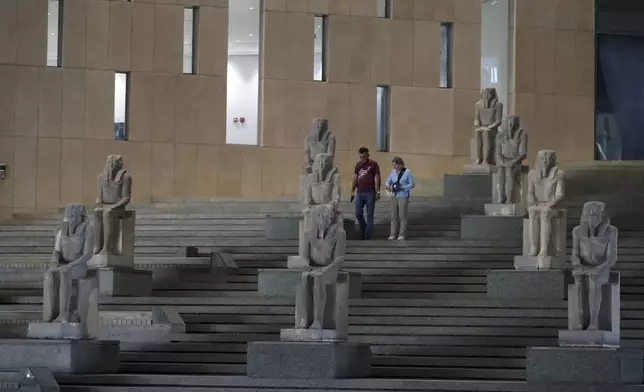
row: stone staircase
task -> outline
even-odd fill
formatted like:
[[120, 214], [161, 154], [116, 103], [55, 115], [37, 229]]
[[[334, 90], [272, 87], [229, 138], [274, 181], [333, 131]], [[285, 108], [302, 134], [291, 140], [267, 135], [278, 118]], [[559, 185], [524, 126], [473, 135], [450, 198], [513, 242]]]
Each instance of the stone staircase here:
[[[520, 241], [467, 241], [459, 239], [460, 214], [482, 212], [483, 201], [417, 197], [410, 206], [410, 240], [402, 242], [381, 240], [388, 236], [388, 203], [377, 204], [375, 241], [348, 241], [346, 269], [363, 273], [363, 296], [350, 301], [350, 334], [353, 341], [373, 344], [373, 379], [319, 382], [314, 380], [262, 380], [245, 378], [246, 342], [279, 340], [279, 330], [293, 325], [294, 299], [257, 296], [257, 269], [286, 267], [286, 257], [297, 253], [297, 241], [265, 241], [263, 224], [266, 214], [297, 214], [297, 203], [286, 200], [275, 202], [243, 201], [239, 203], [207, 200], [190, 201], [170, 200], [137, 209], [136, 254], [138, 268], [160, 269], [162, 265], [207, 265], [210, 259], [186, 257], [188, 247], [196, 247], [201, 255], [220, 251], [230, 255], [239, 268], [216, 281], [191, 281], [155, 282], [153, 296], [142, 298], [102, 298], [102, 312], [145, 312], [156, 306], [173, 306], [185, 321], [185, 333], [172, 333], [172, 343], [122, 342], [122, 366], [119, 375], [56, 376], [63, 390], [74, 391], [256, 391], [314, 391], [331, 390], [354, 391], [530, 391], [525, 382], [525, 346], [556, 346], [557, 331], [566, 327], [566, 302], [498, 301], [485, 298], [487, 269], [511, 269], [513, 256], [521, 252]], [[15, 325], [38, 319], [42, 305], [40, 276], [53, 247], [53, 232], [61, 217], [23, 217], [0, 225], [0, 273], [20, 271], [22, 280], [0, 278], [0, 335], [16, 330]], [[644, 233], [643, 214], [628, 206], [612, 209], [614, 224], [621, 230], [618, 268], [622, 274], [622, 346], [644, 348], [644, 284]], [[581, 200], [569, 202], [570, 227], [577, 223]], [[341, 207], [350, 218], [352, 206], [343, 203]], [[635, 386], [628, 390], [643, 391], [643, 387]]]

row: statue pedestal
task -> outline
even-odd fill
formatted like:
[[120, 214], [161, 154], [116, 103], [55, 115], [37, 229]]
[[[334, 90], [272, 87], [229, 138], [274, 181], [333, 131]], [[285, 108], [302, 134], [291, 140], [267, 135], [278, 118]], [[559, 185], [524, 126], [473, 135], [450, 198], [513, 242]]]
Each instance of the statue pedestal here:
[[563, 347], [619, 347], [620, 335], [619, 331], [587, 330], [560, 330], [558, 334], [559, 341], [559, 345]]
[[299, 238], [301, 216], [270, 216], [270, 215], [265, 218], [265, 238], [269, 240], [295, 240]]
[[463, 166], [463, 173], [466, 175], [488, 175], [492, 174], [496, 171], [495, 166], [487, 163], [480, 164], [467, 164]]
[[87, 324], [83, 323], [71, 323], [49, 322], [37, 323], [33, 322], [28, 325], [27, 337], [34, 339], [68, 339], [72, 340], [85, 339], [89, 339], [89, 333]]
[[[526, 209], [524, 204], [520, 203], [513, 203], [509, 204], [485, 204], [485, 216], [494, 216], [517, 217], [523, 217], [526, 213]], [[518, 231], [521, 233], [521, 230]]]
[[[643, 380], [643, 351], [638, 349], [565, 347], [532, 347], [527, 349], [526, 356], [526, 378], [529, 383], [567, 383], [584, 384], [588, 386], [598, 383], [607, 384], [641, 384]], [[576, 391], [587, 391], [592, 390], [577, 387]], [[547, 389], [545, 384], [543, 391], [551, 391], [563, 389]], [[619, 389], [606, 388], [605, 391], [619, 391]]]
[[[301, 281], [301, 276], [303, 269], [262, 269], [258, 271], [258, 292], [259, 296], [268, 297], [296, 297], [297, 288]], [[349, 290], [349, 298], [361, 298], [362, 290], [362, 283], [361, 274], [356, 272], [339, 272], [348, 274]]]
[[249, 342], [247, 350], [247, 373], [248, 377], [279, 379], [337, 379], [366, 378], [371, 376], [371, 354], [370, 345], [345, 342], [284, 342]]
[[492, 201], [492, 174], [455, 175], [445, 174], [443, 182], [443, 194], [445, 198], [454, 199], [483, 199]]
[[521, 271], [535, 271], [540, 270], [563, 269], [566, 267], [566, 257], [544, 256], [514, 256], [514, 265], [516, 270]]
[[565, 271], [561, 270], [531, 271], [503, 270], [488, 270], [487, 275], [487, 297], [497, 299], [506, 299], [510, 300], [515, 299], [528, 300], [535, 299], [559, 301], [565, 299], [566, 290], [565, 277]]
[[523, 222], [522, 217], [510, 216], [495, 216], [473, 215], [463, 215], [461, 218], [461, 239], [470, 240], [521, 240], [521, 227]]
[[120, 343], [116, 341], [90, 340], [89, 339], [79, 340], [75, 339], [63, 340], [37, 339], [0, 339], [0, 369], [10, 370], [14, 369], [22, 371], [26, 368], [45, 368], [51, 372], [95, 374], [102, 373], [117, 373], [120, 365]]
[[99, 294], [107, 296], [148, 296], [152, 293], [153, 271], [142, 270], [138, 269], [122, 267], [112, 267], [110, 268], [101, 268], [97, 269], [97, 274], [99, 281]]
[[320, 329], [282, 329], [280, 333], [280, 340], [284, 342], [319, 342], [323, 341], [328, 342], [338, 342], [347, 341], [348, 337], [336, 330]]

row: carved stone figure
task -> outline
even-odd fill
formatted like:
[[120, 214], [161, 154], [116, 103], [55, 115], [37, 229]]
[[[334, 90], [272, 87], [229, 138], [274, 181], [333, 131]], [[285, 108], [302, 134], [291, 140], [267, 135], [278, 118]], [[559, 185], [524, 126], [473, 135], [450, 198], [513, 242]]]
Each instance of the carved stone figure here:
[[474, 137], [473, 155], [472, 160], [477, 164], [487, 163], [494, 166], [494, 140], [499, 126], [501, 125], [503, 116], [503, 105], [498, 99], [497, 93], [495, 88], [486, 88], [482, 90], [480, 99], [475, 106]]
[[602, 286], [608, 283], [611, 269], [617, 261], [617, 252], [618, 232], [617, 228], [611, 225], [609, 217], [606, 212], [605, 204], [598, 201], [586, 202], [583, 208], [580, 225], [573, 229], [573, 245], [571, 261], [573, 265], [573, 273], [577, 295], [577, 314], [572, 321], [570, 327], [575, 330], [599, 330], [600, 311], [602, 300]]
[[331, 133], [328, 127], [328, 120], [323, 118], [314, 118], [309, 135], [305, 138], [305, 159], [304, 174], [310, 173], [317, 154], [330, 154], [332, 162], [335, 157], [336, 139]]
[[522, 171], [522, 161], [527, 157], [527, 136], [521, 126], [520, 119], [518, 116], [508, 116], [502, 130], [496, 137], [496, 145], [495, 149], [497, 170], [495, 184], [496, 182], [495, 202], [498, 204], [510, 204], [519, 202], [520, 194], [520, 186]]
[[558, 168], [557, 163], [556, 152], [549, 150], [538, 151], [534, 169], [528, 174], [528, 192], [527, 199], [529, 218], [529, 256], [550, 256], [552, 229], [552, 219], [557, 217], [558, 211], [555, 206], [565, 197], [564, 172]]
[[341, 195], [340, 186], [340, 178], [338, 170], [334, 165], [332, 154], [321, 153], [316, 155], [313, 165], [312, 173], [306, 177], [306, 184], [304, 196], [304, 205], [309, 207], [314, 205], [329, 204], [335, 206], [339, 203]]
[[98, 177], [98, 186], [96, 202], [96, 206], [94, 209], [94, 215], [96, 227], [96, 236], [95, 253], [106, 254], [120, 254], [120, 250], [116, 248], [118, 244], [117, 237], [118, 233], [117, 220], [127, 217], [126, 209], [126, 205], [129, 204], [131, 197], [132, 177], [123, 166], [123, 158], [118, 155], [108, 155], [104, 170]]
[[88, 268], [87, 264], [93, 255], [94, 241], [94, 232], [92, 224], [88, 220], [85, 205], [71, 204], [65, 208], [62, 226], [56, 230], [55, 245], [52, 257], [53, 266], [47, 269], [44, 276], [43, 309], [43, 319], [47, 322], [54, 321], [64, 323], [78, 323], [85, 320], [87, 315], [80, 314], [83, 310], [78, 307], [79, 299], [78, 287], [76, 287], [76, 301], [72, 301], [73, 289], [77, 281], [86, 277]]
[[338, 221], [335, 206], [327, 204], [312, 207], [310, 226], [306, 227], [304, 233], [306, 244], [300, 257], [305, 259], [309, 268], [302, 272], [301, 281], [296, 297], [295, 329], [336, 329], [336, 313], [327, 309], [335, 308], [334, 304], [328, 304], [327, 299], [333, 298], [335, 301], [335, 285], [339, 270], [343, 265], [345, 257], [346, 233]]

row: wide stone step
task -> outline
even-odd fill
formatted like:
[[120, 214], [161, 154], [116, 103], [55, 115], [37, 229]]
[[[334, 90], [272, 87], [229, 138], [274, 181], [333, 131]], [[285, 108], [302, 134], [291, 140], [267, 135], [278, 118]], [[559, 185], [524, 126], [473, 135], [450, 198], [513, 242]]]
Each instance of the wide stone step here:
[[184, 388], [203, 391], [262, 391], [285, 392], [305, 391], [309, 392], [338, 391], [352, 392], [357, 391], [405, 391], [416, 392], [425, 391], [444, 392], [448, 391], [459, 392], [527, 392], [533, 390], [523, 381], [512, 381], [460, 380], [456, 381], [442, 380], [403, 380], [371, 379], [341, 380], [277, 380], [255, 379], [242, 376], [172, 375], [153, 375], [149, 374], [141, 375], [118, 374], [118, 375], [65, 376], [61, 375], [57, 377], [57, 381], [67, 390], [74, 392], [78, 392], [90, 390], [100, 392], [122, 392], [131, 391], [128, 386], [138, 386], [137, 390], [146, 390], [164, 392], [179, 392]]

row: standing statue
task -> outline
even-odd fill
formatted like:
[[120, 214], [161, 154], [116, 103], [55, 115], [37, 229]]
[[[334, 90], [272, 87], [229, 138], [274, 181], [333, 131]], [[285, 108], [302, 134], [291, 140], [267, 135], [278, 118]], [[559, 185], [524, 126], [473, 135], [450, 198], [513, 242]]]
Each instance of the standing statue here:
[[334, 137], [328, 127], [328, 120], [323, 118], [314, 118], [309, 135], [305, 138], [305, 159], [304, 174], [310, 173], [313, 164], [317, 155], [322, 153], [331, 155], [332, 162], [335, 157], [336, 141], [335, 135]]
[[[599, 330], [599, 317], [602, 300], [602, 285], [607, 284], [609, 279], [610, 271], [617, 261], [618, 229], [610, 224], [610, 219], [606, 212], [604, 203], [597, 201], [584, 203], [580, 225], [573, 229], [573, 246], [571, 260], [573, 267], [574, 284], [577, 291], [577, 307], [578, 313], [571, 324], [573, 330]], [[587, 302], [588, 309], [583, 302]]]
[[496, 192], [495, 193], [495, 203], [500, 204], [510, 204], [519, 202], [515, 192], [520, 185], [522, 172], [522, 161], [527, 157], [527, 136], [521, 126], [520, 117], [516, 116], [508, 116], [501, 131], [496, 137], [496, 145], [495, 149], [497, 170]]
[[[344, 262], [345, 257], [346, 233], [338, 221], [335, 206], [328, 204], [313, 206], [311, 224], [305, 228], [304, 235], [306, 244], [300, 257], [306, 259], [306, 264], [311, 266], [301, 274], [301, 281], [296, 296], [295, 329], [336, 329], [336, 319], [334, 311], [327, 311], [327, 297], [335, 299], [335, 292], [329, 294], [328, 290], [335, 290], [338, 273]], [[328, 304], [334, 308], [336, 304]]]
[[52, 321], [64, 323], [78, 323], [85, 320], [86, 316], [81, 314], [78, 305], [78, 288], [76, 292], [77, 301], [72, 301], [73, 288], [74, 282], [87, 276], [87, 264], [93, 255], [94, 239], [94, 228], [87, 218], [87, 212], [84, 205], [72, 204], [65, 208], [62, 226], [56, 230], [55, 245], [52, 257], [53, 266], [46, 270], [44, 279], [43, 302], [43, 318], [46, 323]]
[[551, 220], [557, 217], [558, 212], [555, 207], [565, 196], [564, 172], [558, 168], [556, 153], [550, 150], [543, 150], [538, 152], [534, 168], [530, 172], [528, 176], [528, 192], [527, 199], [529, 218], [529, 256], [547, 256], [551, 245], [552, 224]]
[[474, 134], [474, 155], [472, 158], [476, 164], [486, 163], [494, 166], [494, 161], [495, 155], [493, 150], [494, 146], [494, 139], [496, 135], [498, 127], [501, 125], [503, 116], [503, 105], [498, 99], [497, 93], [495, 88], [486, 88], [482, 90], [480, 99], [476, 104], [475, 109]]
[[96, 241], [95, 254], [119, 254], [120, 252], [115, 249], [117, 229], [116, 227], [117, 219], [121, 219], [126, 217], [126, 205], [130, 203], [131, 196], [132, 178], [123, 166], [123, 158], [118, 155], [108, 155], [104, 170], [98, 177], [98, 188], [96, 202], [94, 213], [96, 228]]

